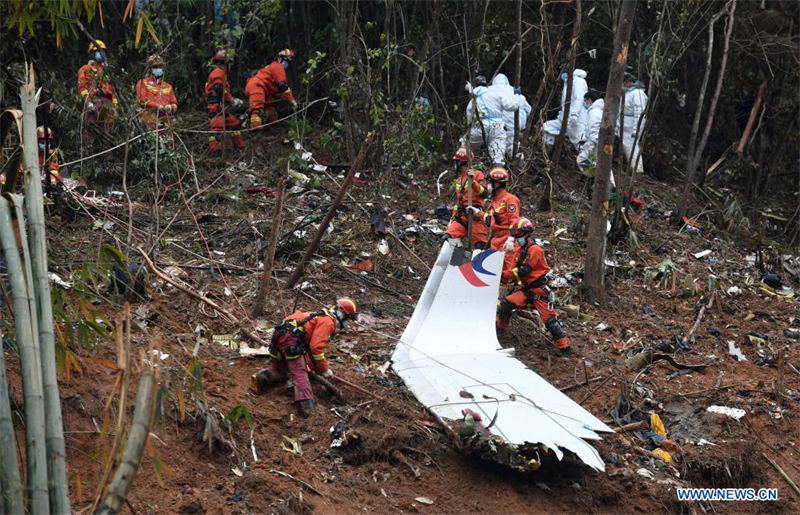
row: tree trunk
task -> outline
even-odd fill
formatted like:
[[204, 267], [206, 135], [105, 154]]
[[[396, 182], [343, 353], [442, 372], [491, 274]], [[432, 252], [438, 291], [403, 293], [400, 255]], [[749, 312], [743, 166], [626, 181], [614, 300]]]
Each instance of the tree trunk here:
[[282, 206], [285, 196], [285, 180], [281, 180], [279, 184], [273, 214], [269, 245], [264, 265], [264, 269], [252, 311], [252, 316], [257, 318], [262, 315], [267, 292], [268, 292], [274, 264], [275, 253], [280, 232], [282, 213]]
[[120, 512], [139, 467], [143, 451], [149, 435], [153, 410], [155, 377], [152, 368], [148, 367], [143, 370], [141, 376], [137, 393], [135, 409], [129, 434], [122, 460], [116, 472], [105, 500], [96, 513], [103, 514], [116, 514]]
[[[11, 514], [24, 513], [25, 509], [22, 483], [20, 477], [15, 436], [11, 414], [4, 357], [4, 352], [0, 348], [0, 489], [2, 496], [0, 507], [2, 512]], [[0, 331], [0, 342], [4, 341], [2, 331]]]
[[606, 218], [603, 207], [608, 198], [613, 152], [614, 130], [622, 88], [622, 81], [629, 48], [629, 41], [637, 0], [621, 0], [621, 7], [615, 36], [614, 47], [606, 89], [606, 99], [599, 133], [597, 149], [598, 155], [593, 193], [591, 214], [587, 240], [587, 248], [584, 279], [587, 289], [587, 295], [592, 299], [600, 299], [605, 295], [604, 276], [604, 261], [606, 238]]
[[735, 18], [736, 0], [731, 0], [728, 9], [728, 21], [726, 29], [724, 46], [720, 64], [720, 68], [714, 94], [712, 98], [703, 134], [691, 164], [691, 169], [687, 170], [687, 174], [679, 206], [679, 214], [678, 219], [680, 219], [686, 214], [692, 187], [696, 175], [697, 167], [708, 140], [713, 123], [714, 117], [722, 86], [726, 67], [730, 44], [730, 39], [734, 26]]
[[759, 88], [754, 104], [752, 108], [745, 128], [735, 151], [740, 154], [744, 152], [751, 133], [762, 104], [767, 84], [767, 80], [765, 78], [764, 80]]
[[687, 178], [696, 166], [698, 157], [696, 152], [697, 139], [702, 111], [706, 92], [712, 66], [712, 62], [714, 42], [714, 27], [716, 22], [724, 13], [724, 7], [721, 11], [714, 15], [710, 21], [708, 29], [708, 37], [706, 65], [695, 112], [689, 140], [686, 171]]
[[[522, 58], [522, 0], [518, 0], [517, 7], [517, 56], [515, 84], [518, 88], [521, 84]], [[518, 103], [515, 111], [512, 150], [512, 170], [515, 175], [519, 167], [519, 160], [517, 156], [519, 144], [519, 132], [520, 128], [519, 117], [519, 105]], [[533, 114], [529, 112], [529, 117]]]
[[39, 342], [45, 410], [48, 481], [51, 510], [56, 513], [70, 513], [70, 507], [61, 406], [57, 380], [54, 330], [50, 288], [47, 273], [47, 254], [43, 196], [38, 160], [35, 110], [36, 104], [35, 77], [32, 64], [28, 72], [28, 83], [22, 88], [23, 128], [24, 147], [23, 164], [29, 171], [25, 200], [29, 229], [29, 244], [36, 302]]

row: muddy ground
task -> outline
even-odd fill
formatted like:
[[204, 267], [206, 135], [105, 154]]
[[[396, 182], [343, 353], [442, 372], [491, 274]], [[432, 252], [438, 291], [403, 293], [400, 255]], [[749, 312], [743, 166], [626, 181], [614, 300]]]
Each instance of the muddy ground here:
[[[800, 482], [797, 413], [800, 384], [798, 341], [784, 334], [786, 329], [800, 327], [800, 304], [765, 293], [750, 249], [727, 241], [721, 232], [706, 238], [671, 225], [663, 218], [675, 193], [673, 186], [637, 178], [646, 209], [634, 215], [639, 246], [609, 245], [608, 298], [603, 304], [588, 303], [579, 296], [589, 198], [584, 180], [575, 174], [558, 178], [555, 212], [535, 214], [538, 237], [549, 242], [544, 250], [560, 286], [555, 289], [560, 304], [580, 307], [560, 314], [578, 357], [561, 359], [534, 315], [516, 315], [501, 344], [515, 347], [518, 358], [612, 427], [611, 411], [623, 401], [642, 413], [659, 413], [669, 435], [682, 449], [669, 465], [637, 449], [648, 445], [634, 433], [608, 435], [596, 445], [608, 467], [604, 473], [593, 472], [568, 455], [561, 464], [549, 458], [537, 472], [520, 474], [457, 451], [452, 437], [437, 427], [386, 364], [424, 285], [437, 248], [436, 222], [435, 176], [448, 165], [444, 160], [439, 169], [418, 174], [412, 182], [400, 176], [356, 184], [302, 280], [302, 290], [270, 291], [267, 316], [252, 323], [263, 330], [296, 307], [312, 310], [342, 294], [358, 298], [365, 314], [360, 326], [338, 335], [326, 351], [336, 374], [382, 397], [380, 401], [343, 387], [344, 404], [314, 384], [320, 407], [308, 420], [296, 416], [289, 391], [281, 387], [258, 397], [247, 390], [250, 376], [267, 363], [260, 358], [244, 358], [212, 338], [238, 331], [216, 311], [151, 275], [149, 295], [131, 300], [132, 373], [126, 417], [130, 419], [141, 363], [138, 355], [152, 347], [170, 356], [161, 362], [161, 403], [148, 445], [128, 500], [134, 513], [445, 512], [796, 512], [800, 497], [764, 456], [771, 458], [795, 483]], [[200, 184], [223, 178], [187, 205], [174, 187], [159, 209], [160, 229], [175, 215], [175, 220], [161, 237], [156, 264], [246, 320], [259, 277], [259, 250], [268, 242], [274, 198], [247, 194], [241, 181], [275, 186], [276, 178], [256, 164], [266, 156], [252, 150], [236, 156], [236, 172], [211, 159], [198, 159]], [[70, 348], [81, 368], [60, 376], [73, 506], [88, 511], [95, 496], [116, 431], [117, 400], [104, 410], [118, 375], [108, 364], [118, 361], [113, 339], [93, 338], [95, 346]], [[49, 221], [51, 270], [76, 281], [85, 263], [96, 260], [102, 244], [127, 240], [127, 211], [87, 209], [69, 223], [56, 215]], [[780, 500], [766, 503], [678, 502], [676, 487], [777, 487]], [[337, 186], [323, 174], [320, 188], [299, 188], [287, 199], [283, 232], [292, 230], [304, 216], [330, 203]], [[703, 371], [681, 372], [664, 360], [634, 371], [624, 365], [627, 358], [661, 343], [674, 345], [691, 330], [703, 305], [708, 305], [686, 348], [669, 353], [678, 363], [707, 364]], [[316, 227], [311, 223], [302, 237], [285, 236], [279, 245], [275, 276], [284, 283]], [[112, 322], [123, 313], [124, 299], [99, 286], [89, 305]], [[515, 183], [525, 213], [532, 214], [542, 188], [532, 172]], [[155, 226], [153, 210], [135, 210], [133, 243], [151, 246], [146, 234]], [[370, 214], [377, 205], [387, 210], [387, 249], [370, 231]], [[5, 348], [13, 402], [22, 407], [16, 354]], [[331, 449], [331, 429], [342, 422], [353, 444], [345, 450]], [[742, 409], [747, 413], [740, 421], [705, 411], [711, 404]], [[800, 289], [800, 285], [767, 254], [765, 266], [779, 272], [788, 286]], [[657, 266], [669, 257], [676, 267], [673, 277], [654, 277]], [[728, 340], [739, 346], [747, 361], [738, 361], [728, 353]], [[370, 271], [347, 268], [368, 258], [373, 261]], [[215, 421], [211, 442], [203, 441], [209, 419]], [[132, 197], [145, 200], [145, 189], [133, 187]], [[713, 252], [700, 260], [692, 255], [706, 248]], [[266, 136], [267, 143], [279, 148], [281, 138]], [[763, 342], [746, 336], [755, 331], [764, 336]], [[323, 162], [324, 150], [308, 148]], [[708, 306], [709, 286], [714, 286], [714, 301]], [[97, 220], [115, 223], [98, 228]]]

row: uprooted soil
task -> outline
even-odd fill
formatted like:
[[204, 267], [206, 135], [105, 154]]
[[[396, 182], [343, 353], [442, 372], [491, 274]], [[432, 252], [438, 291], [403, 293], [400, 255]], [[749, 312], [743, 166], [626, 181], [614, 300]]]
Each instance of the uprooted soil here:
[[[127, 418], [132, 414], [141, 354], [152, 347], [170, 356], [161, 361], [162, 402], [128, 502], [135, 513], [256, 513], [389, 511], [448, 512], [607, 512], [794, 511], [800, 498], [761, 453], [773, 459], [796, 483], [800, 478], [800, 460], [796, 452], [800, 355], [797, 341], [784, 336], [784, 329], [800, 325], [799, 303], [783, 301], [764, 292], [749, 250], [726, 241], [722, 234], [707, 239], [669, 225], [662, 215], [672, 207], [660, 199], [673, 196], [671, 186], [642, 179], [639, 194], [648, 209], [635, 215], [639, 247], [609, 246], [608, 296], [605, 304], [586, 303], [579, 296], [588, 201], [584, 181], [575, 174], [559, 178], [556, 212], [535, 214], [538, 237], [549, 242], [545, 250], [555, 275], [563, 279], [555, 289], [561, 305], [579, 305], [579, 313], [560, 314], [578, 357], [560, 358], [534, 315], [516, 315], [501, 344], [515, 347], [518, 358], [597, 416], [611, 424], [610, 412], [624, 400], [642, 413], [658, 412], [670, 436], [684, 451], [669, 465], [634, 449], [647, 446], [636, 434], [610, 434], [596, 445], [608, 467], [604, 474], [591, 471], [569, 456], [561, 463], [546, 460], [538, 471], [521, 475], [457, 451], [451, 436], [438, 429], [391, 369], [384, 366], [414, 307], [436, 253], [438, 236], [421, 225], [434, 222], [436, 172], [430, 171], [402, 190], [396, 178], [355, 185], [297, 290], [271, 292], [266, 316], [254, 324], [264, 329], [297, 307], [312, 310], [344, 293], [360, 299], [364, 315], [360, 326], [337, 335], [326, 351], [336, 374], [382, 397], [380, 401], [337, 384], [347, 399], [344, 404], [314, 383], [320, 407], [309, 419], [298, 418], [284, 386], [257, 397], [248, 390], [250, 376], [267, 363], [261, 358], [246, 359], [211, 338], [237, 332], [216, 311], [151, 275], [149, 296], [131, 301], [131, 375]], [[175, 214], [175, 221], [162, 237], [156, 263], [244, 319], [257, 288], [260, 249], [266, 245], [274, 199], [247, 194], [236, 184], [246, 172], [258, 184], [275, 185], [275, 177], [254, 165], [260, 155], [250, 150], [236, 157], [242, 166], [193, 202], [190, 214], [180, 198], [165, 197], [160, 228]], [[73, 349], [81, 368], [60, 378], [73, 505], [80, 510], [91, 506], [116, 429], [117, 404], [104, 411], [118, 375], [108, 365], [117, 361], [114, 342], [99, 340], [95, 349]], [[65, 278], [97, 255], [100, 242], [126, 241], [126, 210], [106, 214], [89, 208], [69, 223], [51, 219], [51, 269]], [[717, 292], [685, 349], [673, 353], [676, 362], [709, 365], [701, 372], [681, 373], [664, 360], [640, 370], [628, 370], [625, 360], [643, 349], [685, 337], [708, 299], [711, 275]], [[780, 500], [768, 503], [678, 503], [676, 487], [778, 487]], [[299, 189], [287, 199], [283, 233], [299, 225], [303, 217], [329, 204], [337, 187], [323, 174], [321, 189]], [[303, 237], [284, 236], [279, 247], [276, 275], [283, 284], [317, 226], [309, 225]], [[370, 233], [370, 215], [376, 206], [386, 209], [388, 255], [378, 251], [381, 241]], [[532, 213], [542, 191], [530, 175], [515, 185], [526, 213]], [[102, 292], [93, 304], [111, 322], [122, 313], [123, 298]], [[13, 401], [22, 406], [16, 355], [6, 350]], [[150, 209], [136, 210], [134, 240], [138, 242], [153, 223]], [[747, 413], [741, 421], [705, 411], [711, 404], [741, 408]], [[669, 256], [676, 266], [675, 281], [647, 273]], [[198, 160], [198, 168], [216, 174], [225, 167], [217, 162]], [[728, 353], [728, 339], [741, 348], [748, 361], [738, 361]], [[196, 346], [201, 369], [196, 382], [189, 369]], [[239, 405], [249, 413], [227, 423], [222, 419]], [[338, 423], [337, 436], [346, 435], [342, 447], [331, 447], [331, 431]], [[117, 217], [104, 235], [94, 221]], [[765, 342], [749, 343], [747, 333], [762, 332]], [[210, 441], [204, 441], [209, 417], [216, 421]], [[219, 268], [210, 266], [201, 231]], [[776, 268], [790, 287], [800, 287], [788, 274]], [[370, 270], [348, 267], [371, 258]], [[713, 249], [711, 256], [696, 260], [693, 253]], [[311, 148], [322, 162], [325, 151]], [[23, 414], [14, 419], [20, 429]]]

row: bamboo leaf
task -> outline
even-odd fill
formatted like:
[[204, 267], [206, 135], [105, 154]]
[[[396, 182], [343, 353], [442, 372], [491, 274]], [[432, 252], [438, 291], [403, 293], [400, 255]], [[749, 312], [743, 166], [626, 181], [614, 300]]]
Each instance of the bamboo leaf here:
[[130, 14], [135, 4], [135, 0], [129, 0], [123, 15], [123, 24], [127, 18]]
[[155, 43], [160, 45], [161, 43], [155, 32], [154, 28], [150, 21], [148, 16], [143, 11], [142, 16], [143, 18], [148, 31]]
[[97, 7], [100, 20], [101, 27], [105, 29], [104, 22], [104, 16], [102, 6], [102, 0], [97, 0]]
[[100, 365], [110, 369], [114, 371], [116, 371], [120, 370], [117, 364], [103, 358], [95, 357], [91, 359]]
[[180, 416], [180, 420], [184, 422], [185, 416], [185, 408], [186, 410], [185, 402], [185, 398], [183, 388], [182, 386], [178, 386], [178, 403]]
[[163, 476], [166, 475], [171, 474], [171, 471], [165, 463], [157, 457], [153, 456], [152, 460], [154, 472], [157, 480], [162, 489], [165, 485]]
[[141, 39], [142, 31], [144, 23], [144, 13], [140, 17], [137, 25], [134, 44], [135, 48], [138, 48]]

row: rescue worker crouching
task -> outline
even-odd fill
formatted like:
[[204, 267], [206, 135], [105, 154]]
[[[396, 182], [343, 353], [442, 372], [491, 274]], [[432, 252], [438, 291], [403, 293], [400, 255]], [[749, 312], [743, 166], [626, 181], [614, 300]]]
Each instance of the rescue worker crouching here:
[[457, 200], [451, 220], [441, 241], [450, 239], [459, 240], [466, 238], [468, 231], [468, 216], [472, 218], [472, 244], [474, 248], [486, 248], [488, 240], [488, 230], [484, 219], [485, 215], [481, 209], [484, 204], [486, 196], [485, 177], [483, 171], [472, 169], [471, 187], [472, 203], [469, 202], [470, 181], [469, 172], [469, 162], [475, 160], [471, 152], [469, 158], [465, 147], [461, 147], [456, 152], [453, 157], [459, 175], [455, 185]]
[[498, 302], [496, 325], [498, 335], [502, 334], [507, 327], [514, 309], [522, 309], [529, 305], [535, 307], [546, 328], [552, 335], [556, 346], [564, 356], [572, 355], [572, 349], [554, 310], [555, 297], [551, 289], [547, 287], [549, 268], [542, 248], [531, 241], [531, 237], [534, 227], [532, 222], [526, 218], [520, 218], [513, 223], [510, 229], [510, 235], [514, 237], [516, 245], [511, 266], [503, 269], [502, 282], [516, 284], [517, 288]]
[[250, 121], [250, 128], [256, 128], [266, 123], [274, 122], [278, 120], [277, 104], [282, 101], [288, 102], [292, 110], [297, 110], [297, 103], [289, 86], [286, 74], [286, 70], [294, 56], [294, 52], [290, 49], [283, 49], [278, 54], [278, 58], [249, 78], [246, 84], [245, 91], [249, 101]]
[[337, 329], [348, 328], [348, 320], [357, 320], [359, 312], [358, 304], [350, 298], [344, 297], [337, 299], [335, 306], [311, 313], [296, 311], [275, 327], [270, 346], [270, 366], [252, 375], [250, 389], [257, 393], [262, 393], [271, 386], [290, 378], [294, 386], [294, 398], [300, 415], [307, 416], [316, 408], [308, 373], [309, 369], [325, 377], [332, 377], [333, 373], [324, 354], [326, 344]]
[[240, 99], [232, 97], [227, 75], [227, 68], [229, 64], [233, 60], [232, 51], [220, 48], [215, 54], [212, 60], [214, 67], [210, 73], [205, 86], [205, 92], [207, 100], [207, 107], [210, 118], [210, 127], [213, 132], [209, 137], [209, 151], [213, 153], [221, 151], [221, 142], [225, 135], [221, 131], [231, 130], [232, 142], [235, 149], [244, 148], [245, 144], [240, 131], [236, 130], [240, 125], [239, 119], [229, 112], [229, 108], [238, 106], [243, 103]]
[[[50, 186], [56, 183], [62, 183], [63, 180], [60, 174], [60, 166], [57, 153], [55, 149], [54, 134], [52, 128], [41, 125], [37, 129], [38, 156], [40, 171], [40, 178], [43, 185]], [[24, 165], [20, 160], [19, 167], [19, 173], [9, 181], [13, 180], [15, 183], [11, 185], [7, 190], [12, 192], [16, 190], [23, 175]], [[4, 186], [6, 182], [5, 174], [0, 173], [0, 186]]]

